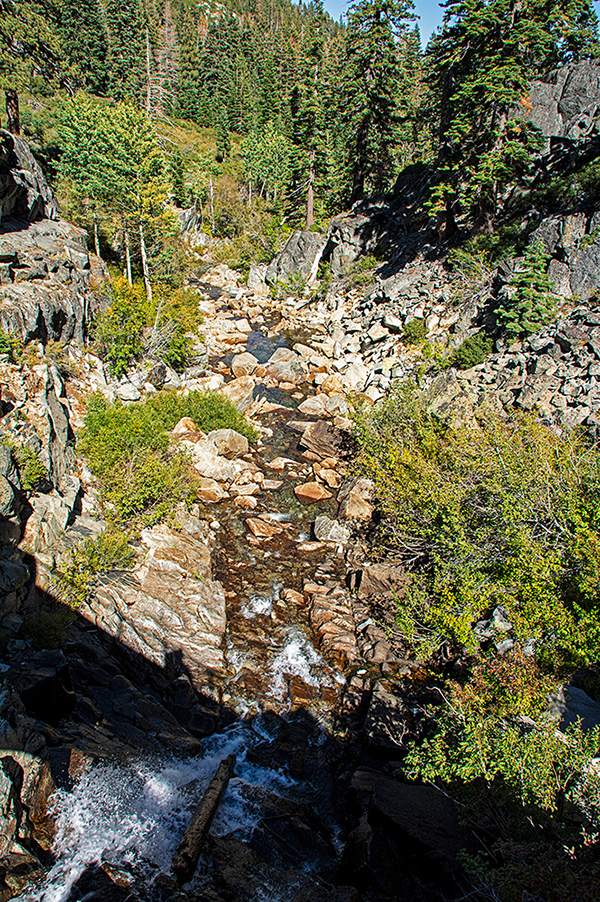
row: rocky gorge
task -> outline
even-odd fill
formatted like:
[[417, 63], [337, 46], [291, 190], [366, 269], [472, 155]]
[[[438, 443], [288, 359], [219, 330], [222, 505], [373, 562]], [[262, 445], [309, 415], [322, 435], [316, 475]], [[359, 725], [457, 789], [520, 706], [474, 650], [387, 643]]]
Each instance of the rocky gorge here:
[[[399, 776], [406, 732], [419, 730], [428, 689], [420, 684], [421, 664], [379, 614], [402, 599], [407, 577], [398, 559], [375, 560], [368, 536], [378, 516], [370, 482], [354, 470], [353, 403], [375, 404], [406, 378], [420, 382], [428, 410], [445, 423], [472, 417], [478, 408], [535, 410], [556, 428], [579, 426], [595, 433], [600, 399], [600, 332], [597, 212], [586, 210], [547, 218], [532, 232], [546, 241], [552, 277], [563, 302], [557, 320], [523, 342], [500, 338], [484, 362], [462, 371], [450, 365], [450, 353], [494, 319], [494, 305], [520, 261], [485, 272], [475, 287], [433, 247], [431, 234], [410, 235], [393, 206], [371, 202], [331, 221], [328, 235], [296, 231], [272, 263], [252, 268], [247, 280], [197, 246], [198, 269], [187, 277], [205, 321], [194, 364], [179, 373], [160, 361], [145, 360], [117, 379], [85, 339], [108, 273], [88, 251], [84, 233], [63, 221], [27, 144], [1, 131], [0, 325], [27, 346], [21, 360], [0, 359], [1, 404], [0, 445], [0, 737], [0, 896], [28, 900], [289, 900], [295, 902], [480, 898], [462, 867], [460, 852], [485, 846], [481, 825], [461, 821], [455, 802], [433, 787], [408, 783]], [[58, 577], [76, 548], [102, 533], [94, 478], [75, 446], [91, 393], [133, 406], [159, 392], [219, 392], [255, 427], [254, 441], [229, 428], [203, 433], [185, 416], [171, 429], [170, 442], [186, 451], [200, 482], [193, 504], [175, 509], [167, 522], [145, 527], [133, 545], [133, 565], [103, 573], [74, 610], [62, 597]], [[179, 887], [171, 870], [172, 856], [195, 806], [220, 762], [232, 754], [237, 760], [194, 879]], [[22, 483], [15, 460], [17, 445], [34, 451], [46, 474], [32, 492]], [[438, 365], [406, 340], [406, 325], [421, 320], [431, 355], [444, 348], [447, 359]], [[586, 709], [593, 722], [599, 706], [567, 689], [562, 712]], [[382, 239], [388, 251], [357, 276], [353, 264], [373, 253]], [[569, 83], [560, 81], [550, 100], [565, 105]]]

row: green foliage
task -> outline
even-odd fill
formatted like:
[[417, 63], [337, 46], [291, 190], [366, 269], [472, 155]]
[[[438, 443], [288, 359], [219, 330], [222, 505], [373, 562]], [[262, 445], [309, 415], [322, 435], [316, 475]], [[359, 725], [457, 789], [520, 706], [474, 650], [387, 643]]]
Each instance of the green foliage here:
[[463, 370], [481, 364], [492, 351], [493, 347], [493, 341], [491, 337], [482, 332], [475, 334], [464, 340], [454, 353], [452, 363], [459, 369]]
[[28, 445], [14, 445], [13, 449], [19, 472], [21, 487], [28, 492], [34, 491], [39, 485], [48, 479], [48, 471], [36, 453]]
[[111, 283], [111, 294], [110, 303], [98, 312], [94, 320], [92, 334], [96, 349], [100, 357], [108, 363], [112, 374], [117, 377], [124, 375], [129, 367], [145, 355], [152, 359], [160, 359], [180, 372], [189, 364], [192, 344], [190, 335], [197, 334], [202, 320], [198, 310], [198, 301], [196, 293], [185, 289], [174, 291], [168, 286], [163, 284], [154, 285], [152, 301], [148, 300], [143, 288], [139, 283], [131, 285], [122, 277], [114, 276]]
[[292, 147], [290, 141], [285, 135], [278, 131], [273, 123], [270, 122], [250, 134], [241, 142], [240, 151], [246, 177], [250, 185], [254, 185], [255, 192], [269, 195], [275, 198], [289, 179], [291, 171]]
[[600, 654], [600, 630], [597, 625], [600, 570], [600, 454], [581, 437], [571, 435], [561, 439], [531, 416], [517, 415], [507, 422], [486, 414], [474, 428], [456, 432], [441, 426], [422, 410], [420, 397], [408, 386], [386, 400], [357, 414], [357, 432], [361, 448], [358, 465], [373, 479], [389, 537], [416, 566], [429, 599], [415, 619], [415, 633], [436, 645], [448, 640], [473, 650], [479, 647], [471, 625], [499, 604], [507, 612], [518, 646], [535, 648], [538, 662], [564, 669], [587, 664]]
[[450, 0], [446, 4], [442, 31], [434, 36], [428, 49], [431, 88], [440, 122], [439, 155], [439, 181], [432, 193], [431, 210], [452, 230], [456, 214], [462, 214], [477, 228], [492, 232], [497, 213], [512, 186], [523, 182], [534, 156], [542, 147], [541, 135], [526, 119], [530, 81], [573, 59], [596, 55], [598, 47], [597, 20], [591, 3], [586, 0], [553, 1], [529, 0], [516, 6], [509, 0]]
[[21, 341], [15, 336], [8, 334], [2, 329], [0, 327], [0, 355], [7, 356], [9, 362], [14, 363], [18, 362], [22, 356], [23, 346]]
[[126, 570], [131, 568], [135, 559], [135, 554], [129, 543], [129, 536], [123, 532], [106, 529], [95, 539], [88, 539], [70, 552], [66, 561], [54, 572], [54, 586], [58, 597], [72, 608], [76, 609], [89, 600], [99, 575], [115, 570]]
[[114, 278], [112, 282], [112, 298], [109, 305], [99, 311], [94, 320], [92, 333], [95, 347], [100, 357], [108, 363], [111, 373], [118, 378], [125, 374], [132, 363], [141, 355], [143, 350], [142, 331], [148, 320], [145, 296], [138, 285], [130, 286], [125, 279]]
[[550, 255], [546, 252], [542, 242], [538, 241], [527, 247], [522, 264], [515, 269], [509, 284], [507, 301], [497, 307], [498, 319], [512, 335], [523, 336], [536, 332], [551, 320], [558, 300], [552, 293], [552, 285], [547, 270]]
[[[406, 384], [393, 396], [355, 413], [360, 472], [373, 478], [376, 498], [384, 519], [380, 527], [382, 540], [399, 550], [411, 578], [406, 592], [398, 601], [397, 625], [408, 647], [435, 672], [438, 702], [430, 704], [424, 736], [410, 748], [405, 764], [407, 776], [441, 784], [481, 816], [493, 815], [506, 831], [539, 838], [541, 829], [550, 842], [572, 842], [572, 825], [600, 828], [600, 777], [594, 762], [600, 742], [600, 728], [588, 731], [575, 723], [560, 734], [548, 711], [548, 698], [571, 672], [598, 660], [600, 653], [600, 449], [578, 434], [557, 435], [530, 415], [518, 414], [504, 420], [483, 412], [471, 428], [450, 429], [426, 414], [424, 397]], [[502, 899], [521, 900], [524, 872], [497, 862], [487, 870], [483, 884], [503, 887]], [[460, 668], [436, 666], [449, 656], [461, 659]]]
[[419, 345], [425, 341], [428, 332], [425, 320], [421, 317], [415, 317], [415, 318], [405, 323], [403, 328], [402, 339], [406, 345]]
[[170, 443], [168, 433], [183, 416], [190, 416], [200, 430], [231, 427], [251, 438], [255, 436], [252, 427], [227, 399], [217, 394], [193, 392], [184, 397], [175, 393], [163, 392], [137, 403], [125, 406], [119, 402], [109, 403], [102, 396], [92, 395], [88, 402], [84, 426], [79, 435], [78, 445], [98, 483], [100, 503], [107, 518], [116, 524], [148, 525], [169, 518], [178, 502], [189, 504], [194, 500], [198, 478], [185, 452]]

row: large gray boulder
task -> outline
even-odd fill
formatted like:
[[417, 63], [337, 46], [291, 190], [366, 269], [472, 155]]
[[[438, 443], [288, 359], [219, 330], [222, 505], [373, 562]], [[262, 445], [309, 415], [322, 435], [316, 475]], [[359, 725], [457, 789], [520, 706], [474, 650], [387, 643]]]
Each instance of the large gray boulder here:
[[295, 231], [290, 237], [282, 250], [272, 261], [267, 268], [265, 276], [267, 283], [272, 284], [288, 281], [292, 276], [298, 274], [308, 281], [315, 277], [325, 244], [325, 239], [320, 233], [308, 231]]
[[543, 81], [533, 81], [530, 85], [529, 96], [526, 102], [516, 110], [517, 115], [531, 122], [539, 128], [549, 144], [551, 138], [567, 138], [573, 140], [579, 140], [598, 131], [596, 122], [600, 106], [600, 64], [590, 60], [584, 60], [556, 71]]

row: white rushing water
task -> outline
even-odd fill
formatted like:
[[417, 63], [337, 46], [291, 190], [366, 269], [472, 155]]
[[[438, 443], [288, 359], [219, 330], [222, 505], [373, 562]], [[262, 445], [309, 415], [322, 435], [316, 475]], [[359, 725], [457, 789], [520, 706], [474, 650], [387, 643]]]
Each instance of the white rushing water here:
[[56, 862], [47, 875], [42, 886], [19, 896], [17, 902], [65, 902], [71, 889], [88, 866], [102, 863], [147, 875], [149, 879], [158, 872], [169, 873], [173, 855], [194, 807], [221, 761], [232, 752], [238, 756], [235, 772], [210, 829], [217, 835], [235, 834], [241, 837], [248, 837], [260, 817], [258, 800], [262, 790], [286, 795], [296, 783], [285, 774], [246, 762], [246, 750], [267, 736], [257, 719], [252, 726], [239, 724], [207, 740], [203, 756], [184, 760], [171, 759], [160, 762], [141, 761], [127, 765], [97, 764], [82, 776], [71, 791], [59, 790], [53, 795], [51, 802], [56, 819], [56, 836], [53, 847]]

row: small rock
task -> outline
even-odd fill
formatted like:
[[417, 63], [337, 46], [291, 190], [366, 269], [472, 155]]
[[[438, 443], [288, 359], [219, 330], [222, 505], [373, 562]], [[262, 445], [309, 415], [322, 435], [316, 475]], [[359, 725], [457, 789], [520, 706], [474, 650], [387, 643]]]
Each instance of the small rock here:
[[197, 428], [193, 420], [189, 417], [182, 417], [175, 426], [172, 431], [172, 435], [176, 435], [183, 434], [189, 432], [198, 432]]
[[298, 499], [305, 503], [312, 503], [331, 498], [332, 494], [326, 490], [323, 486], [315, 482], [309, 482], [294, 489], [295, 494]]
[[259, 363], [256, 357], [247, 351], [243, 353], [235, 356], [231, 364], [231, 368], [232, 372], [236, 377], [252, 375]]
[[220, 429], [211, 431], [207, 436], [207, 439], [213, 442], [219, 454], [231, 459], [248, 453], [249, 449], [248, 439], [233, 429]]
[[255, 385], [255, 380], [250, 376], [241, 376], [219, 388], [219, 393], [228, 398], [240, 412], [244, 412], [249, 408], [252, 403]]
[[268, 522], [262, 519], [252, 517], [245, 520], [245, 524], [255, 537], [260, 538], [270, 538], [276, 536], [284, 531], [284, 527], [275, 521], [270, 521]]
[[316, 518], [314, 526], [314, 531], [315, 535], [318, 540], [338, 544], [345, 544], [349, 541], [351, 534], [350, 529], [340, 523], [325, 516], [321, 516]]
[[199, 487], [197, 491], [196, 496], [199, 500], [210, 503], [216, 503], [229, 497], [227, 492], [213, 479], [202, 477], [199, 481]]

